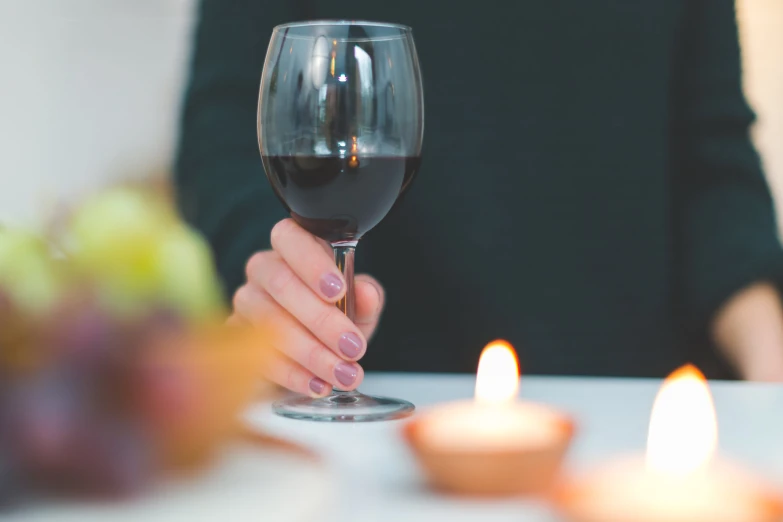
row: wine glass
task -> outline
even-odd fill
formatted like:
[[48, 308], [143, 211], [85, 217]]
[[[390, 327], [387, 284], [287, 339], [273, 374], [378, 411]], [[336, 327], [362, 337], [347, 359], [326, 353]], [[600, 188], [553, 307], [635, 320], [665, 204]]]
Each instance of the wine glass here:
[[[336, 305], [353, 321], [355, 314], [353, 285], [355, 248], [360, 238], [382, 220], [414, 177], [419, 167], [423, 132], [423, 96], [420, 70], [411, 29], [398, 24], [352, 21], [314, 21], [280, 25], [274, 29], [267, 53], [261, 81], [258, 116], [258, 137], [264, 168], [275, 192], [298, 225], [332, 244], [336, 262], [347, 283], [347, 295]], [[366, 421], [398, 418], [410, 414], [415, 407], [407, 401], [336, 390], [328, 397], [317, 399], [298, 395], [273, 404], [274, 412], [287, 417], [325, 421]]]

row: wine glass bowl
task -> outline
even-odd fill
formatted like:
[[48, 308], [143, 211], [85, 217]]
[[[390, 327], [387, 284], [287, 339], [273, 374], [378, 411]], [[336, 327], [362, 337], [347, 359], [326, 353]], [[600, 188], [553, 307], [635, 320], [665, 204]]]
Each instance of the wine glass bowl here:
[[279, 26], [275, 29], [267, 54], [259, 102], [259, 140], [265, 171], [276, 193], [296, 221], [313, 234], [331, 242], [357, 240], [381, 221], [418, 169], [423, 129], [423, 98], [418, 62], [410, 29], [404, 26], [366, 22], [309, 22]]
[[[336, 262], [345, 276], [347, 287], [346, 297], [337, 305], [353, 321], [353, 254], [358, 240], [384, 218], [418, 171], [423, 137], [423, 94], [420, 70], [411, 29], [403, 25], [357, 21], [315, 21], [280, 25], [275, 28], [267, 52], [259, 95], [258, 138], [264, 169], [276, 194], [295, 221], [306, 230], [333, 245]], [[297, 397], [277, 402], [274, 407], [276, 412], [291, 417], [319, 420], [374, 420], [399, 417], [412, 411], [413, 406], [405, 401], [369, 397], [356, 392], [337, 391], [323, 399]]]

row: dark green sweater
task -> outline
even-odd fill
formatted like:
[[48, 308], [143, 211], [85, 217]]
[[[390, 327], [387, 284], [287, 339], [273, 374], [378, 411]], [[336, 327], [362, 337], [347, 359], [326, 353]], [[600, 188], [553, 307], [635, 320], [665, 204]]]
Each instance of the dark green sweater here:
[[425, 82], [426, 118], [423, 167], [404, 201], [358, 245], [358, 270], [374, 274], [389, 292], [385, 316], [364, 360], [367, 370], [473, 371], [483, 344], [497, 337], [509, 339], [519, 350], [524, 372], [543, 373], [658, 376], [691, 359], [713, 376], [728, 375], [706, 337], [707, 326], [717, 308], [737, 290], [757, 280], [780, 281], [783, 263], [770, 194], [747, 131], [754, 118], [743, 97], [735, 15], [731, 0], [589, 1], [558, 0], [507, 3], [341, 0], [281, 1], [203, 0], [191, 80], [185, 101], [176, 177], [182, 211], [210, 239], [229, 295], [244, 281], [244, 263], [253, 252], [268, 247], [270, 228], [285, 215], [264, 175], [256, 141], [256, 109], [259, 79], [273, 25], [307, 17], [374, 19], [404, 23], [413, 26]]

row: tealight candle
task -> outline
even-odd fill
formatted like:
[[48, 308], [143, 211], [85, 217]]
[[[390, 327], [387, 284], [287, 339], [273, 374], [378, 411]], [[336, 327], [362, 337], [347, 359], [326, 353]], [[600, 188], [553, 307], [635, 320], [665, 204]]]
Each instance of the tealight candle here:
[[479, 363], [474, 400], [451, 403], [434, 408], [410, 422], [405, 426], [405, 435], [431, 482], [437, 488], [456, 493], [490, 495], [505, 495], [541, 493], [553, 483], [573, 434], [574, 426], [569, 418], [543, 405], [515, 401], [519, 384], [518, 362], [512, 347], [504, 341], [494, 341], [483, 350]]
[[564, 481], [555, 494], [555, 502], [566, 517], [576, 522], [770, 522], [783, 520], [783, 500], [759, 479], [738, 467], [713, 458], [717, 445], [717, 424], [713, 402], [705, 378], [694, 366], [686, 366], [675, 372], [665, 381], [656, 399], [650, 421], [646, 459], [638, 458], [621, 459], [598, 470]]

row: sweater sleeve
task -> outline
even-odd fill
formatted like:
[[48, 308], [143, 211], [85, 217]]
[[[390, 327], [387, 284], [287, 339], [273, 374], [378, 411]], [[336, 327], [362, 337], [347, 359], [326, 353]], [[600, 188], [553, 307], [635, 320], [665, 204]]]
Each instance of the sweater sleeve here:
[[773, 200], [748, 131], [755, 117], [743, 97], [737, 25], [733, 0], [688, 0], [678, 47], [674, 51], [679, 61], [674, 73], [672, 97], [672, 120], [673, 186], [675, 206], [674, 222], [680, 263], [681, 300], [689, 328], [703, 333], [720, 306], [736, 292], [754, 282], [769, 281], [778, 284], [783, 280], [783, 253], [779, 242]]
[[229, 2], [222, 0], [202, 0], [199, 9], [189, 83], [182, 108], [179, 144], [174, 170], [174, 177], [179, 208], [185, 219], [203, 233], [211, 244], [226, 293], [230, 295], [245, 281], [244, 266], [251, 253], [269, 246], [269, 232], [275, 222], [284, 217], [284, 209], [271, 190], [264, 173], [257, 142], [256, 117], [259, 84], [267, 47], [274, 26], [288, 20], [287, 2], [238, 0]]

